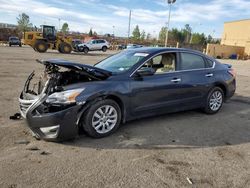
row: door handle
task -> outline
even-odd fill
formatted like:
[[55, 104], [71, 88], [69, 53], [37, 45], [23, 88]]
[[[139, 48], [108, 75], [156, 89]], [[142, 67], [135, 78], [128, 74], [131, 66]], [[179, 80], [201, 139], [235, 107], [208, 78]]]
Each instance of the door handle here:
[[176, 83], [181, 81], [181, 79], [179, 78], [175, 78], [170, 81]]
[[213, 73], [209, 73], [204, 76], [208, 77], [212, 77], [213, 75]]

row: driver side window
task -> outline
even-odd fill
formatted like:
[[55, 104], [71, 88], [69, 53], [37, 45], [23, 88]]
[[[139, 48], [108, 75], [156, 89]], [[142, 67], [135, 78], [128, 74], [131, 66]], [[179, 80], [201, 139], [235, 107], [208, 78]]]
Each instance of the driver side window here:
[[155, 70], [155, 74], [161, 74], [169, 72], [171, 72], [175, 71], [176, 67], [176, 53], [166, 53], [154, 57], [149, 60], [145, 63], [143, 67], [149, 67], [154, 69]]

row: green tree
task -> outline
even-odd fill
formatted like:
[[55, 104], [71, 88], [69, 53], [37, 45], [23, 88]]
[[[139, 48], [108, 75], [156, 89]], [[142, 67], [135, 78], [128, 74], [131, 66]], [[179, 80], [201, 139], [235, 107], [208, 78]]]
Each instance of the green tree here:
[[95, 30], [93, 33], [94, 36], [97, 36], [97, 32]]
[[152, 37], [150, 33], [148, 33], [146, 37], [146, 40], [151, 40]]
[[24, 13], [20, 14], [19, 15], [17, 18], [17, 22], [19, 30], [23, 31], [21, 32], [29, 31], [32, 27], [32, 23], [30, 23], [30, 20], [28, 15]]
[[186, 24], [183, 30], [182, 31], [185, 37], [185, 41], [183, 42], [189, 43], [191, 39], [192, 31], [192, 29], [189, 24]]
[[170, 35], [169, 33], [171, 39], [176, 42], [183, 43], [185, 39], [185, 37], [184, 33], [176, 28], [174, 28], [170, 31]]
[[93, 32], [91, 27], [88, 35], [91, 36], [89, 37], [93, 36]]
[[136, 26], [132, 33], [132, 38], [135, 40], [140, 40], [140, 30], [138, 25], [136, 25]]
[[69, 32], [69, 28], [68, 23], [65, 22], [62, 26], [61, 31], [65, 34]]
[[167, 28], [168, 27], [162, 27], [159, 33], [159, 40], [160, 42], [164, 42], [166, 38]]
[[168, 27], [162, 27], [159, 33], [159, 40], [160, 42], [164, 42], [166, 40], [167, 28]]
[[144, 30], [140, 33], [140, 37], [142, 41], [144, 41], [146, 37], [146, 34]]
[[213, 43], [213, 39], [211, 35], [208, 35], [206, 41], [208, 43]]
[[206, 38], [203, 32], [202, 34], [199, 33], [193, 33], [192, 38], [192, 39], [191, 43], [194, 44], [199, 44], [203, 45], [206, 44]]

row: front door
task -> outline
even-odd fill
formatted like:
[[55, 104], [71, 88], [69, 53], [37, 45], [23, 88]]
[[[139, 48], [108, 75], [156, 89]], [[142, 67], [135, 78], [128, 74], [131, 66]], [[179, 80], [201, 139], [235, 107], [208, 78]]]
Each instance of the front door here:
[[152, 67], [156, 72], [152, 75], [145, 76], [141, 76], [136, 73], [132, 76], [131, 81], [131, 99], [132, 113], [137, 116], [144, 115], [148, 113], [156, 113], [156, 114], [160, 111], [176, 111], [170, 108], [176, 108], [176, 106], [181, 105], [183, 97], [185, 93], [185, 89], [183, 89], [181, 73], [175, 71], [177, 63], [177, 58], [176, 53], [164, 53], [153, 58], [146, 62], [139, 70], [148, 67]]

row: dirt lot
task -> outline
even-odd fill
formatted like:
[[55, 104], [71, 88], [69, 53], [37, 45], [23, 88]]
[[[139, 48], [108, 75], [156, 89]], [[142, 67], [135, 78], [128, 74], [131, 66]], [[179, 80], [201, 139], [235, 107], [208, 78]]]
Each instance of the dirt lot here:
[[[212, 116], [206, 115], [198, 111], [191, 111], [172, 114], [130, 122], [123, 126], [112, 136], [101, 139], [93, 139], [83, 135], [74, 141], [61, 143], [51, 143], [43, 141], [38, 141], [33, 138], [26, 127], [24, 120], [9, 120], [9, 116], [18, 111], [18, 97], [28, 74], [33, 70], [42, 70], [42, 66], [35, 62], [35, 59], [60, 58], [91, 64], [106, 57], [109, 53], [97, 52], [86, 55], [75, 54], [65, 55], [51, 51], [44, 54], [35, 53], [30, 47], [18, 48], [0, 47], [0, 104], [1, 108], [0, 115], [0, 187], [106, 187], [219, 187], [250, 187], [250, 61], [224, 61], [232, 63], [238, 73], [237, 83], [238, 85], [237, 92], [234, 98], [225, 104], [221, 112]], [[15, 143], [22, 140], [30, 142], [27, 144]], [[189, 184], [187, 177], [192, 179], [193, 185]]]

